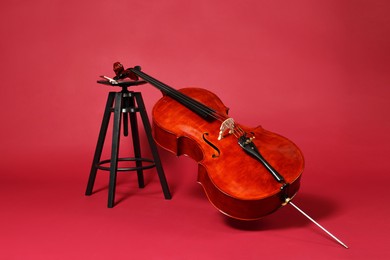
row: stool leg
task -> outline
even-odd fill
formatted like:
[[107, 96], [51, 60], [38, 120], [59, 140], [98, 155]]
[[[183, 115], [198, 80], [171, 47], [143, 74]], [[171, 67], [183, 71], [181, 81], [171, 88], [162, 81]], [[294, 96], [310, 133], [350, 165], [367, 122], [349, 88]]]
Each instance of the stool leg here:
[[[138, 125], [136, 111], [133, 111], [129, 113], [131, 127], [133, 144], [134, 154], [136, 161], [136, 167], [140, 169], [137, 170], [138, 182], [139, 188], [143, 188], [145, 187], [144, 180], [143, 171], [141, 168], [143, 163], [139, 160], [137, 160], [141, 158], [141, 150], [139, 134], [138, 129]], [[134, 97], [133, 93], [129, 99], [129, 107], [135, 107]]]
[[117, 176], [118, 161], [119, 147], [120, 132], [120, 128], [122, 113], [122, 93], [116, 93], [115, 98], [114, 118], [113, 127], [112, 147], [111, 154], [110, 174], [109, 181], [108, 203], [108, 207], [111, 208], [114, 206], [115, 200], [116, 178]]
[[142, 97], [141, 93], [137, 92], [139, 93], [134, 93], [139, 109], [145, 130], [146, 134], [154, 160], [160, 181], [163, 191], [165, 199], [171, 199], [171, 196], [166, 178], [163, 169], [161, 161], [158, 153], [157, 146], [152, 136], [152, 131], [151, 127]]
[[98, 170], [97, 166], [100, 160], [107, 130], [109, 123], [111, 112], [111, 108], [112, 108], [115, 97], [115, 92], [110, 92], [107, 100], [103, 118], [97, 143], [97, 145], [95, 151], [94, 158], [92, 164], [88, 182], [87, 187], [85, 194], [86, 195], [88, 196], [92, 194], [94, 183], [96, 178], [97, 170]]
[[[128, 135], [128, 114], [129, 113], [125, 112], [123, 114], [123, 134], [126, 138]], [[129, 96], [128, 98], [128, 93], [130, 92], [126, 92], [122, 91], [123, 95], [123, 102], [122, 106], [123, 108], [127, 108], [130, 107], [130, 103], [131, 103]], [[127, 96], [124, 96], [125, 95]]]

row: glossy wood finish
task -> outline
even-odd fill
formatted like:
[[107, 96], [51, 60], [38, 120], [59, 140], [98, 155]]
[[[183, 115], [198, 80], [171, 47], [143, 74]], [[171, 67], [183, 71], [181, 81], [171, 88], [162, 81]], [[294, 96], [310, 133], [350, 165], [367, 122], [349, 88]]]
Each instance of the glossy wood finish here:
[[[238, 144], [237, 138], [233, 135], [227, 135], [221, 140], [217, 140], [221, 123], [219, 120], [208, 121], [198, 115], [168, 96], [164, 96], [155, 105], [152, 112], [154, 136], [157, 143], [164, 148], [177, 155], [186, 155], [197, 161], [199, 166], [197, 181], [202, 185], [209, 200], [221, 212], [231, 217], [246, 220], [258, 219], [273, 212], [282, 206], [284, 202], [281, 193], [281, 186], [262, 164], [247, 154]], [[256, 136], [253, 141], [263, 156], [284, 178], [289, 187], [286, 194], [291, 199], [299, 190], [301, 176], [304, 168], [304, 160], [300, 149], [292, 142], [284, 137], [266, 130], [261, 127], [252, 128], [240, 125], [242, 129], [249, 133], [251, 132]], [[228, 118], [228, 109], [217, 96], [208, 90], [197, 88], [186, 88], [178, 91], [202, 103]], [[215, 147], [211, 146], [204, 138], [211, 142]]]

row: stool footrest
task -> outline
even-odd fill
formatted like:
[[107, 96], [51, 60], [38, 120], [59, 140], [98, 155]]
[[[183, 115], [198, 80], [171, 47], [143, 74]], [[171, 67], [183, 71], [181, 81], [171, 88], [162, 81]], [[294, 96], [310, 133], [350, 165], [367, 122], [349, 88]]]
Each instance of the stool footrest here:
[[[139, 170], [150, 169], [156, 166], [154, 162], [154, 160], [146, 158], [137, 158], [127, 157], [125, 158], [118, 158], [118, 161], [124, 161], [145, 162], [149, 163], [148, 165], [144, 165], [137, 167], [117, 167], [117, 171], [135, 171]], [[111, 163], [111, 159], [106, 159], [108, 160], [103, 160], [99, 162], [96, 166], [98, 169], [103, 170], [110, 171], [112, 167], [108, 166], [102, 166], [105, 164]]]

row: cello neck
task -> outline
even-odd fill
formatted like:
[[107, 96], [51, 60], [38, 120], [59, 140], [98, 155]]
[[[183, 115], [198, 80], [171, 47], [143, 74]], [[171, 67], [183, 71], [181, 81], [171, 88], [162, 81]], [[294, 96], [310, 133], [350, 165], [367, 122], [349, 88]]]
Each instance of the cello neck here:
[[207, 106], [201, 103], [196, 100], [191, 98], [184, 94], [165, 84], [160, 81], [141, 71], [141, 68], [138, 66], [134, 66], [136, 67], [130, 69], [132, 72], [144, 80], [157, 88], [163, 92], [164, 94], [169, 96], [197, 114], [207, 120], [211, 121], [215, 119], [215, 111]]

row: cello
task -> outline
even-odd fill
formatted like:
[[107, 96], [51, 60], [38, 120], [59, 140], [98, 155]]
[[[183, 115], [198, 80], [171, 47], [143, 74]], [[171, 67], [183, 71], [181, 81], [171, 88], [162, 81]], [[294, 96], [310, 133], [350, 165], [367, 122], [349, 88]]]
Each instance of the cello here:
[[236, 123], [228, 114], [229, 110], [215, 94], [205, 89], [199, 88], [186, 88], [177, 90], [143, 72], [139, 66], [125, 70], [120, 62], [114, 63], [115, 80], [127, 78], [134, 80], [141, 78], [163, 92], [163, 97], [157, 101], [152, 110], [153, 131], [154, 139], [158, 145], [178, 156], [185, 155], [195, 160], [198, 164], [198, 182], [203, 188], [210, 203], [222, 213], [232, 218], [243, 220], [252, 220], [259, 219], [274, 212], [285, 205], [290, 204], [331, 236], [344, 247], [349, 248], [291, 202], [299, 190], [301, 178], [304, 168], [304, 158], [298, 146], [285, 137], [267, 130], [259, 126], [253, 128]]

